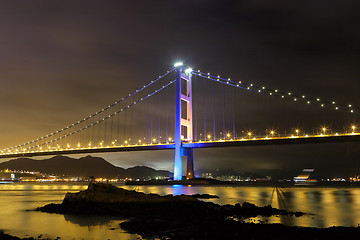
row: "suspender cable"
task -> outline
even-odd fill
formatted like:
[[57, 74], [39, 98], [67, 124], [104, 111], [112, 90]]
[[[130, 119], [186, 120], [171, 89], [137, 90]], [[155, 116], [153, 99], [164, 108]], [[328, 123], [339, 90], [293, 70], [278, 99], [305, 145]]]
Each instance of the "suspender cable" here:
[[151, 114], [150, 125], [150, 145], [152, 143], [153, 139], [153, 117], [151, 112], [150, 116]]
[[[203, 124], [204, 128], [204, 133], [203, 131], [204, 136], [203, 137], [204, 141], [206, 141], [206, 107], [205, 109], [206, 105], [206, 98], [205, 100], [206, 95], [207, 94], [203, 93], [203, 112], [204, 126]], [[205, 93], [206, 91], [206, 83], [207, 82], [203, 81], [203, 87]]]
[[215, 142], [216, 138], [216, 116], [215, 118], [216, 114], [215, 113], [216, 110], [215, 103], [216, 105], [215, 94], [216, 96], [215, 91], [215, 87], [213, 87], [213, 139]]
[[101, 115], [99, 115], [99, 120], [100, 124], [98, 124], [98, 140], [96, 144], [97, 146], [101, 140], [101, 120], [100, 122], [101, 118]]
[[120, 123], [120, 114], [118, 114], [117, 119], [117, 127], [116, 136], [116, 140], [118, 144], [116, 145], [118, 145], [120, 140], [119, 139], [119, 134], [120, 136], [119, 132], [120, 126], [119, 127]]
[[[156, 142], [160, 143], [161, 141], [160, 142], [161, 138], [161, 109], [158, 114], [158, 141]], [[161, 102], [160, 93], [158, 96], [158, 106], [161, 106]]]
[[130, 132], [129, 137], [129, 142], [134, 140], [132, 139], [135, 138], [134, 123], [134, 118], [133, 109], [129, 109], [129, 114], [130, 116], [129, 121], [130, 119], [129, 123], [130, 127], [129, 125]]
[[[145, 143], [146, 139], [150, 138], [149, 137], [149, 133], [148, 122], [148, 118], [144, 119], [146, 118], [141, 119], [143, 120], [143, 126], [144, 132], [143, 139], [141, 139], [143, 143], [144, 141]], [[148, 116], [148, 113], [144, 111], [144, 116]], [[145, 106], [144, 109], [147, 109]]]
[[[107, 122], [109, 121], [104, 121], [104, 135], [103, 139], [104, 143], [103, 142], [103, 147], [107, 146]], [[105, 110], [104, 115], [106, 115], [106, 111]]]
[[141, 105], [137, 108], [139, 109], [139, 113], [140, 117], [138, 118], [137, 119], [137, 127], [138, 135], [137, 133], [138, 139], [134, 140], [138, 143], [135, 144], [141, 144], [141, 135], [142, 131], [141, 126], [142, 128], [141, 120], [142, 122], [143, 118], [144, 113], [143, 113]]
[[223, 96], [222, 101], [223, 99], [222, 103], [223, 113], [223, 130], [222, 134], [224, 135], [222, 137], [225, 141], [226, 136], [225, 127], [225, 88], [223, 85], [222, 89], [223, 89], [222, 93], [223, 91]]
[[169, 106], [168, 102], [169, 103], [168, 91], [166, 91], [166, 103], [165, 101], [166, 106], [165, 109], [166, 107], [165, 116], [165, 123], [166, 121], [165, 126], [165, 142], [169, 142], [168, 139], [168, 118]]
[[235, 117], [236, 101], [236, 90], [234, 87], [233, 92], [234, 92], [233, 103], [233, 139], [236, 139], [235, 122]]
[[124, 133], [124, 138], [123, 140], [125, 145], [127, 142], [128, 137], [127, 132], [127, 115], [128, 115], [126, 111], [124, 114], [124, 123], [123, 127]]

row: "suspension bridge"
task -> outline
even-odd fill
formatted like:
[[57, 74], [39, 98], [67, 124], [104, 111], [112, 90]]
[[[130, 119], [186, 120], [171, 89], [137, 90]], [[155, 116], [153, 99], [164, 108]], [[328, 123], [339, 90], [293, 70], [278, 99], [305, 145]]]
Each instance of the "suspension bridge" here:
[[174, 180], [181, 180], [183, 176], [182, 163], [183, 157], [187, 159], [187, 167], [186, 178], [194, 178], [193, 148], [202, 148], [254, 146], [263, 145], [344, 142], [360, 141], [360, 133], [357, 129], [356, 123], [359, 117], [360, 109], [352, 104], [341, 104], [336, 102], [280, 90], [215, 75], [184, 67], [183, 63], [176, 63], [172, 69], [110, 105], [70, 125], [41, 137], [16, 146], [8, 147], [0, 150], [0, 158], [29, 157], [47, 155], [95, 153], [131, 151], [168, 150], [175, 150], [174, 163]]

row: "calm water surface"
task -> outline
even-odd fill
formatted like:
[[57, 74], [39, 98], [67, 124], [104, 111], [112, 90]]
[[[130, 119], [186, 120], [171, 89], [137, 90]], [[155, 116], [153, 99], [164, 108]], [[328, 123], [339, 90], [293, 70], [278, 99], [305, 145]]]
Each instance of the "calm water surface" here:
[[[245, 201], [253, 203], [259, 206], [265, 206], [270, 204], [274, 207], [291, 211], [300, 211], [314, 214], [300, 217], [282, 217], [258, 218], [249, 220], [254, 222], [265, 221], [271, 223], [281, 223], [292, 226], [320, 227], [319, 228], [334, 226], [358, 226], [360, 222], [360, 188], [325, 187], [289, 187], [278, 190], [271, 187], [219, 186], [143, 186], [137, 187], [131, 186], [118, 185], [127, 189], [141, 191], [147, 193], [157, 193], [161, 195], [172, 194], [200, 194], [204, 193], [217, 195], [221, 198], [210, 201], [220, 204], [230, 204], [241, 203]], [[68, 215], [50, 214], [31, 211], [25, 211], [50, 203], [60, 203], [67, 192], [76, 192], [87, 188], [87, 183], [50, 183], [32, 184], [17, 183], [13, 184], [0, 184], [0, 228], [7, 233], [22, 237], [28, 236], [36, 237], [41, 234], [45, 237], [67, 239], [140, 239], [138, 235], [125, 233], [119, 226], [123, 219], [117, 219], [110, 217], [89, 216], [85, 217]]]

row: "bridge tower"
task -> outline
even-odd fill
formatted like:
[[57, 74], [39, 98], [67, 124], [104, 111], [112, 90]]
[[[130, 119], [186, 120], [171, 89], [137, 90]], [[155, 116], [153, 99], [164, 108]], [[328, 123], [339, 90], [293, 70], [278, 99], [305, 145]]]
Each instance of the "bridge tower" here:
[[[175, 64], [176, 72], [176, 99], [175, 122], [175, 152], [174, 175], [174, 180], [182, 180], [182, 157], [187, 157], [187, 171], [186, 178], [189, 179], [194, 177], [193, 156], [193, 148], [184, 148], [182, 145], [182, 141], [193, 142], [193, 130], [192, 107], [192, 94], [191, 69], [186, 70], [183, 74], [183, 64], [179, 63]], [[181, 89], [183, 85], [185, 88]]]

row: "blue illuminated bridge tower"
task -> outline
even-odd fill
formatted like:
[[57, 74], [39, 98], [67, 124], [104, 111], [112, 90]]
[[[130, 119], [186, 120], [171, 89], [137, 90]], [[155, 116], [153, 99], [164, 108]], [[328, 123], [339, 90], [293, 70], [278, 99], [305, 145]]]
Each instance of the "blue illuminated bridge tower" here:
[[174, 180], [182, 180], [182, 158], [187, 156], [187, 169], [186, 178], [189, 179], [194, 177], [193, 154], [193, 148], [186, 148], [182, 146], [182, 140], [186, 138], [186, 141], [193, 142], [193, 130], [192, 107], [192, 89], [191, 74], [192, 70], [190, 69], [186, 70], [183, 74], [183, 65], [184, 64], [180, 63], [175, 64], [176, 74], [176, 99], [175, 122], [175, 151], [174, 174]]

